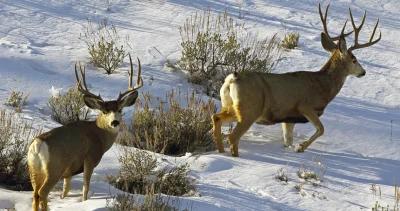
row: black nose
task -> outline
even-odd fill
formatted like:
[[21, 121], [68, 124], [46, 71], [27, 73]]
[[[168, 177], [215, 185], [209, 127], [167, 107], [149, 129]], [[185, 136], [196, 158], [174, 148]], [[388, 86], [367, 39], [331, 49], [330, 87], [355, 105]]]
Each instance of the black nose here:
[[115, 120], [111, 122], [111, 126], [115, 127], [119, 125], [121, 123], [119, 121]]
[[362, 77], [366, 75], [366, 72], [364, 72], [360, 74], [359, 73], [358, 77]]

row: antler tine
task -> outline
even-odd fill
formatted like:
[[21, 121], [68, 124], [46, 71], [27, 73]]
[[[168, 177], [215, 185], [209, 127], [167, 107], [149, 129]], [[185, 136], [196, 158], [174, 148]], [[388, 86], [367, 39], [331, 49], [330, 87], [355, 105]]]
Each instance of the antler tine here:
[[141, 88], [143, 85], [143, 81], [141, 75], [141, 63], [139, 59], [140, 58], [137, 58], [138, 64], [138, 76], [136, 85], [134, 89], [136, 90], [137, 89]]
[[78, 64], [78, 63], [75, 63], [75, 74], [78, 86], [78, 90], [83, 94], [87, 96], [89, 96], [98, 99], [98, 100], [103, 101], [100, 95], [96, 95], [92, 93], [88, 90], [86, 81], [85, 76], [85, 68], [84, 66], [82, 70], [82, 67], [80, 63], [79, 63], [79, 67], [80, 77], [79, 77], [77, 68]]
[[358, 43], [358, 39], [359, 33], [360, 32], [362, 27], [364, 24], [366, 16], [366, 11], [364, 12], [364, 16], [363, 16], [361, 24], [357, 27], [354, 21], [354, 20], [350, 7], [349, 10], [351, 21], [355, 34], [355, 43]]
[[133, 74], [133, 66], [132, 59], [130, 53], [127, 55], [129, 55], [130, 65], [130, 71], [128, 71], [129, 77], [128, 84], [128, 88], [130, 91], [133, 87], [132, 88]]
[[[379, 23], [379, 19], [378, 17], [377, 22], [375, 26], [372, 34], [370, 38], [369, 42], [372, 42], [374, 36], [378, 25]], [[379, 39], [380, 41], [381, 35], [381, 31], [380, 34]]]
[[366, 11], [365, 11], [360, 25], [357, 27], [354, 21], [354, 19], [350, 8], [349, 7], [349, 11], [352, 24], [355, 33], [354, 36], [354, 45], [349, 48], [348, 50], [351, 52], [353, 50], [368, 47], [377, 43], [381, 38], [381, 31], [379, 37], [375, 40], [373, 42], [374, 35], [375, 37], [376, 30], [378, 26], [379, 22], [379, 17], [375, 25], [371, 36], [368, 42], [363, 44], [360, 44], [358, 43], [359, 33], [361, 30], [365, 22], [366, 16]]
[[326, 23], [327, 18], [327, 14], [330, 4], [328, 4], [325, 11], [325, 15], [322, 14], [321, 5], [321, 3], [319, 3], [319, 13], [321, 21], [323, 25], [324, 33], [329, 36], [328, 30], [327, 27], [327, 21]]
[[319, 13], [321, 21], [322, 21], [324, 32], [332, 41], [336, 41], [339, 40], [340, 36], [344, 36], [345, 37], [351, 34], [354, 31], [347, 32], [349, 33], [344, 33], [345, 28], [346, 26], [347, 20], [343, 27], [340, 35], [335, 37], [331, 37], [329, 34], [327, 26], [327, 16], [330, 5], [329, 3], [326, 8], [324, 16], [322, 13], [321, 6], [320, 2], [319, 4]]
[[141, 77], [141, 64], [139, 58], [137, 58], [138, 62], [138, 76], [137, 83], [135, 87], [132, 86], [133, 76], [133, 65], [132, 61], [131, 56], [132, 55], [128, 54], [129, 55], [130, 65], [130, 69], [128, 72], [129, 77], [128, 82], [128, 90], [124, 92], [119, 94], [119, 96], [117, 100], [118, 101], [122, 100], [125, 96], [135, 91], [143, 86], [143, 81]]
[[82, 70], [82, 66], [80, 64], [79, 66], [81, 74], [84, 87], [88, 92], [88, 90], [86, 81], [86, 77], [85, 73], [86, 75], [86, 69], [84, 65]]
[[[82, 83], [80, 78], [78, 74], [78, 68], [77, 70], [78, 62], [76, 62], [75, 65], [75, 74], [78, 87], [78, 90], [84, 93], [85, 91], [86, 90], [82, 87]], [[79, 67], [81, 76], [82, 78], [82, 70], [80, 65], [79, 63]]]
[[346, 36], [344, 32], [345, 29], [348, 21], [346, 18], [346, 20], [341, 31], [340, 36]]

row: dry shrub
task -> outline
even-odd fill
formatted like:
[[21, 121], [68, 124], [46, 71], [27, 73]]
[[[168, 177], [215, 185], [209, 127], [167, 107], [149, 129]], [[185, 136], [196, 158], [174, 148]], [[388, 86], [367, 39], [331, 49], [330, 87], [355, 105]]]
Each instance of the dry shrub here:
[[298, 45], [300, 34], [298, 33], [292, 32], [290, 33], [285, 34], [284, 38], [281, 43], [281, 46], [286, 49], [293, 49], [299, 46]]
[[120, 194], [114, 197], [111, 201], [107, 201], [107, 206], [109, 210], [114, 211], [177, 211], [179, 210], [176, 205], [179, 205], [179, 201], [173, 201], [167, 200], [163, 200], [162, 194], [155, 194], [150, 192], [144, 195], [144, 200], [140, 200], [139, 198], [134, 196], [130, 194]]
[[[133, 146], [137, 148], [144, 149], [159, 153], [170, 155], [182, 155], [188, 152], [201, 152], [214, 150], [213, 138], [210, 132], [212, 127], [211, 122], [211, 117], [216, 108], [214, 101], [210, 99], [206, 101], [199, 98], [193, 92], [190, 94], [182, 94], [179, 92], [171, 91], [166, 94], [165, 99], [155, 98], [148, 94], [144, 94], [136, 104], [136, 108], [133, 115], [132, 125], [129, 129], [133, 135], [133, 138], [124, 139], [120, 143], [124, 145]], [[153, 104], [155, 108], [152, 108]]]
[[157, 160], [145, 151], [137, 150], [124, 150], [119, 159], [121, 165], [121, 169], [118, 176], [110, 176], [109, 179], [110, 183], [116, 187], [126, 192], [141, 194], [146, 194], [150, 191], [156, 193], [163, 193], [169, 195], [179, 196], [191, 194], [194, 192], [195, 188], [193, 184], [193, 180], [188, 177], [189, 166], [185, 164], [172, 168], [167, 168], [157, 169]]
[[320, 180], [320, 179], [316, 173], [311, 170], [304, 168], [300, 168], [297, 172], [298, 177], [307, 181], [310, 180], [316, 180], [316, 181]]
[[283, 168], [279, 168], [281, 169], [278, 169], [276, 176], [275, 174], [275, 179], [279, 180], [277, 181], [281, 181], [287, 183], [288, 183], [288, 178], [286, 170]]
[[9, 106], [13, 107], [16, 112], [21, 112], [22, 110], [22, 106], [26, 105], [27, 103], [28, 94], [23, 94], [25, 93], [21, 91], [17, 91], [13, 90], [12, 91], [10, 95], [4, 104], [8, 106]]
[[86, 43], [90, 57], [90, 60], [93, 65], [97, 67], [105, 70], [107, 74], [111, 74], [122, 64], [124, 59], [127, 54], [127, 49], [129, 40], [128, 36], [124, 39], [121, 38], [116, 28], [113, 24], [109, 24], [107, 20], [103, 20], [97, 24], [93, 24], [90, 20], [85, 27], [85, 31], [81, 37], [82, 40]]
[[17, 117], [16, 114], [0, 110], [0, 185], [4, 186], [9, 189], [16, 190], [31, 190], [31, 186], [27, 166], [26, 158], [29, 145], [32, 139], [40, 133], [40, 130], [36, 130], [32, 127], [32, 123], [24, 121]]
[[54, 96], [50, 97], [48, 104], [51, 110], [51, 115], [52, 119], [63, 125], [80, 120], [87, 120], [88, 116], [89, 109], [86, 108], [84, 103], [83, 96], [76, 87], [72, 87], [64, 94], [58, 96]]
[[298, 171], [297, 172], [298, 177], [307, 181], [311, 181], [314, 180], [314, 182], [319, 182], [323, 181], [323, 179], [327, 170], [327, 168], [323, 161], [321, 156], [315, 156], [312, 158], [312, 162], [307, 166], [302, 165]]
[[211, 96], [218, 97], [220, 88], [225, 77], [234, 71], [239, 72], [251, 71], [252, 72], [270, 72], [277, 63], [280, 56], [280, 47], [278, 39], [275, 35], [271, 38], [258, 39], [255, 35], [245, 33], [244, 25], [234, 21], [226, 12], [218, 15], [213, 15], [210, 11], [206, 11], [202, 14], [196, 13], [188, 18], [182, 27], [180, 27], [182, 54], [179, 63], [181, 68], [189, 73], [189, 81], [193, 83], [202, 85], [206, 89], [206, 93]]

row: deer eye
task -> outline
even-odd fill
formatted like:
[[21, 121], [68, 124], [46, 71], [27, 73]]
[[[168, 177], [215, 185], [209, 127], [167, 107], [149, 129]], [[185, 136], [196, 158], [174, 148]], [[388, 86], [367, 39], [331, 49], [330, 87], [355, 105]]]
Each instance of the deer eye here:
[[352, 62], [355, 63], [357, 62], [357, 59], [353, 58]]

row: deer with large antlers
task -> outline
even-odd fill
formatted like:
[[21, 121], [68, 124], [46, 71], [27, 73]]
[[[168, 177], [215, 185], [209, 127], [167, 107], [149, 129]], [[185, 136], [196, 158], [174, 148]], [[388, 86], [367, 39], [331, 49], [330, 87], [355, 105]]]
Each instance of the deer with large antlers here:
[[83, 173], [83, 200], [87, 200], [90, 181], [94, 168], [98, 165], [103, 155], [113, 144], [117, 136], [122, 115], [121, 112], [123, 108], [134, 104], [138, 96], [138, 89], [144, 85], [141, 76], [141, 67], [139, 58], [138, 60], [138, 71], [137, 86], [132, 88], [133, 67], [131, 58], [129, 54], [130, 63], [129, 84], [128, 90], [118, 96], [118, 100], [105, 101], [98, 95], [91, 93], [88, 89], [85, 77], [85, 68], [82, 69], [81, 65], [75, 65], [75, 72], [78, 88], [83, 95], [84, 101], [87, 106], [92, 109], [98, 109], [100, 113], [95, 121], [77, 121], [51, 130], [35, 138], [29, 147], [28, 156], [28, 164], [31, 181], [33, 188], [33, 210], [37, 211], [40, 205], [42, 211], [47, 211], [47, 198], [50, 191], [57, 182], [62, 178], [64, 179], [63, 190], [61, 198], [66, 197], [70, 189], [70, 185], [71, 177], [77, 174]]
[[[272, 74], [255, 72], [243, 73], [234, 73], [227, 76], [220, 92], [222, 106], [221, 111], [212, 117], [214, 138], [219, 152], [224, 152], [224, 147], [222, 141], [221, 124], [236, 121], [237, 125], [228, 136], [232, 156], [238, 156], [238, 148], [239, 140], [254, 122], [267, 125], [282, 123], [284, 146], [291, 146], [293, 142], [293, 131], [296, 123], [302, 123], [311, 122], [317, 130], [310, 138], [299, 145], [295, 151], [302, 152], [319, 137], [324, 134], [324, 128], [319, 118], [328, 104], [338, 93], [349, 75], [360, 77], [364, 76], [366, 72], [353, 54], [353, 50], [368, 47], [378, 42], [381, 38], [381, 34], [374, 40], [375, 33], [379, 22], [379, 18], [367, 43], [359, 44], [358, 40], [360, 31], [365, 21], [366, 13], [364, 13], [361, 23], [357, 28], [349, 8], [353, 31], [345, 34], [346, 21], [339, 36], [331, 37], [328, 32], [327, 21], [328, 5], [323, 15], [319, 4], [319, 12], [323, 27], [321, 35], [321, 42], [324, 49], [330, 52], [331, 56], [324, 66], [317, 72], [302, 71], [279, 74]], [[354, 32], [354, 46], [347, 48], [345, 37]]]

